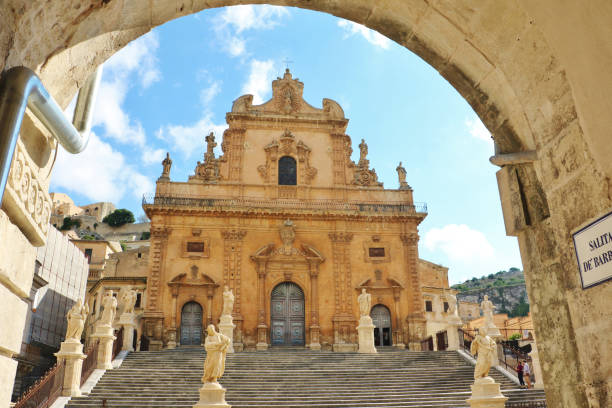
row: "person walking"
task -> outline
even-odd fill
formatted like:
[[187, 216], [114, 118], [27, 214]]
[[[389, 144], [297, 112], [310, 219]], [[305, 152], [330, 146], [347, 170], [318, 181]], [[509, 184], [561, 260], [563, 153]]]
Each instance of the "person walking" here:
[[527, 388], [531, 388], [530, 369], [530, 367], [527, 361], [525, 361], [523, 369], [524, 377], [526, 385]]
[[520, 388], [524, 388], [525, 387], [524, 378], [523, 380], [524, 370], [523, 360], [519, 360], [516, 368], [520, 385]]

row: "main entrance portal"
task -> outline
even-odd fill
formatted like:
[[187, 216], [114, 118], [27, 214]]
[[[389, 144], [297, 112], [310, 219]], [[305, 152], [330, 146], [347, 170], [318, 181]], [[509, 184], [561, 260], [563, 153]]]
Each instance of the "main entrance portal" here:
[[389, 309], [383, 305], [378, 304], [374, 306], [371, 311], [371, 317], [375, 326], [374, 332], [374, 336], [375, 346], [391, 346], [391, 321]]
[[181, 317], [181, 337], [180, 339], [181, 345], [200, 345], [202, 342], [202, 308], [197, 302], [188, 302], [183, 307]]
[[272, 345], [305, 345], [305, 340], [304, 329], [305, 325], [304, 320], [304, 296], [303, 292], [299, 286], [290, 282], [285, 282], [276, 286], [272, 292], [271, 299], [271, 341]]

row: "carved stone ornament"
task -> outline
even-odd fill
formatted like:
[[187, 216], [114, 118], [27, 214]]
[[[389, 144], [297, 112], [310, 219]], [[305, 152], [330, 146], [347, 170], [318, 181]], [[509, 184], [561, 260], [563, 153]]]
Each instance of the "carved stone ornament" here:
[[303, 184], [310, 185], [312, 181], [317, 174], [318, 170], [310, 165], [311, 148], [300, 140], [296, 142], [296, 138], [289, 130], [285, 130], [278, 141], [274, 139], [264, 147], [266, 154], [266, 163], [257, 167], [258, 171], [264, 182], [269, 183], [275, 183], [276, 179], [278, 159], [282, 156], [291, 156], [297, 159], [298, 169], [299, 184]]
[[172, 164], [172, 161], [169, 155], [169, 152], [167, 152], [167, 156], [166, 157], [161, 163], [163, 167], [162, 173], [158, 180], [158, 181], [162, 180], [169, 181], [170, 179], [170, 172]]
[[46, 184], [41, 182], [38, 178], [38, 167], [30, 158], [22, 142], [18, 141], [15, 149], [13, 162], [3, 198], [3, 207], [12, 222], [19, 227], [34, 246], [44, 245], [49, 226], [49, 220], [51, 213], [51, 199], [47, 191]]
[[369, 160], [367, 159], [368, 147], [363, 138], [359, 144], [360, 152], [360, 158], [358, 163], [354, 170], [354, 174], [353, 184], [355, 185], [371, 187], [373, 186], [378, 187], [382, 187], [383, 183], [378, 181], [377, 175], [374, 169], [369, 170]]
[[302, 103], [304, 84], [297, 79], [293, 79], [289, 69], [286, 69], [283, 78], [278, 78], [272, 83], [273, 93], [273, 101], [277, 111], [284, 114], [289, 114], [294, 113], [300, 110]]
[[215, 158], [214, 149], [217, 145], [214, 134], [212, 132], [204, 138], [207, 145], [207, 150], [204, 156], [204, 162], [198, 162], [194, 171], [194, 175], [189, 177], [189, 181], [192, 182], [215, 183], [221, 179], [219, 165], [219, 159]]
[[302, 252], [292, 246], [295, 240], [295, 228], [293, 222], [290, 220], [286, 220], [280, 228], [279, 231], [280, 236], [283, 246], [275, 250], [276, 254], [289, 256], [294, 255], [301, 253]]

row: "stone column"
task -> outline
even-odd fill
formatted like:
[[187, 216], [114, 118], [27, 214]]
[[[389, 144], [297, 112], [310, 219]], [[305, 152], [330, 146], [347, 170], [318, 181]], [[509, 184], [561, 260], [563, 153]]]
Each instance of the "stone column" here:
[[500, 384], [496, 383], [491, 377], [477, 378], [472, 386], [471, 384], [472, 393], [471, 397], [467, 400], [471, 408], [504, 408], [505, 402], [509, 399], [503, 396], [500, 390]]
[[123, 338], [122, 351], [134, 352], [133, 343], [134, 335], [134, 331], [136, 327], [136, 321], [134, 313], [125, 313], [120, 316], [119, 323], [123, 328]]
[[538, 389], [543, 389], [544, 385], [542, 375], [542, 371], [539, 359], [539, 355], [536, 341], [534, 336], [534, 341], [532, 344], [532, 351], [528, 354], [531, 358], [531, 371], [535, 376], [535, 381], [533, 384], [533, 388]]
[[455, 351], [459, 350], [460, 346], [460, 342], [458, 330], [461, 326], [461, 323], [449, 323], [447, 330], [448, 346], [448, 350]]
[[81, 396], [80, 388], [81, 384], [82, 363], [86, 356], [83, 352], [83, 346], [80, 342], [70, 338], [69, 340], [62, 342], [59, 352], [54, 353], [58, 360], [65, 360], [65, 367], [62, 391], [62, 396], [75, 397]]
[[320, 350], [321, 348], [319, 337], [320, 333], [319, 321], [318, 282], [319, 262], [315, 260], [309, 260], [311, 292], [311, 314], [310, 337], [310, 341], [309, 348], [312, 350]]
[[266, 314], [265, 309], [265, 287], [266, 265], [266, 261], [260, 261], [258, 264], [258, 315], [257, 338], [257, 342], [256, 346], [257, 350], [264, 350], [268, 349], [267, 334], [268, 327], [265, 323], [265, 318]]
[[112, 353], [113, 343], [116, 338], [113, 333], [113, 327], [109, 325], [97, 325], [92, 338], [100, 340], [99, 341], [96, 369], [112, 370]]
[[377, 353], [374, 343], [374, 329], [375, 327], [370, 316], [361, 316], [357, 327], [358, 335], [358, 353]]
[[234, 353], [233, 340], [233, 335], [236, 325], [233, 324], [233, 320], [232, 315], [222, 315], [220, 319], [219, 328], [219, 332], [229, 338], [231, 342], [227, 349], [227, 353]]
[[396, 319], [395, 320], [395, 342], [394, 346], [399, 349], [405, 349], [405, 345], [403, 341], [402, 332], [400, 312], [400, 288], [393, 288], [394, 302], [394, 306]]

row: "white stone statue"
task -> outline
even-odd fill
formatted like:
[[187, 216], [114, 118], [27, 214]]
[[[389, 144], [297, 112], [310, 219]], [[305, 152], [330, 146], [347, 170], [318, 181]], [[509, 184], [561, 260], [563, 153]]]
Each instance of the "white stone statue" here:
[[83, 303], [80, 298], [72, 307], [67, 314], [67, 322], [66, 341], [71, 340], [75, 340], [79, 342], [84, 328], [84, 324], [88, 314], [89, 314], [89, 308], [88, 304], [83, 305]]
[[497, 362], [496, 349], [496, 344], [494, 340], [485, 333], [485, 335], [480, 334], [482, 329], [479, 329], [475, 339], [472, 342], [470, 351], [472, 355], [477, 355], [477, 361], [475, 367], [474, 376], [475, 380], [487, 377], [490, 369]]
[[360, 313], [361, 316], [369, 316], [371, 307], [371, 295], [367, 293], [365, 288], [362, 288], [362, 293], [358, 296], [358, 300]]
[[100, 321], [100, 325], [112, 326], [115, 318], [117, 305], [117, 299], [113, 295], [113, 290], [107, 290], [103, 298], [101, 303], [104, 308]]
[[226, 336], [220, 333], [216, 332], [214, 325], [209, 325], [207, 328], [208, 335], [205, 342], [206, 357], [204, 367], [204, 374], [202, 379], [203, 383], [217, 383], [217, 379], [223, 376], [225, 365], [226, 353], [230, 343], [230, 339]]
[[122, 295], [121, 299], [123, 307], [123, 313], [127, 313], [132, 314], [134, 313], [134, 309], [137, 298], [137, 292], [130, 288]]
[[483, 314], [485, 318], [485, 327], [489, 327], [493, 325], [493, 312], [494, 306], [492, 302], [488, 299], [488, 295], [484, 295], [484, 299], [481, 303], [481, 308], [483, 312]]
[[234, 297], [233, 292], [226, 286], [224, 287], [223, 298], [223, 304], [222, 315], [231, 315], [232, 313], [234, 301]]

